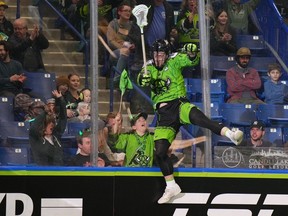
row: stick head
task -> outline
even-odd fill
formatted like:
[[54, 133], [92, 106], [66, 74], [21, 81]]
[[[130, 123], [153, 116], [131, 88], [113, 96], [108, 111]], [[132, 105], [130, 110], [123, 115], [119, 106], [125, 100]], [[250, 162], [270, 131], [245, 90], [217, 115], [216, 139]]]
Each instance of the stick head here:
[[137, 24], [141, 29], [148, 24], [147, 20], [147, 16], [149, 8], [145, 5], [144, 4], [140, 4], [140, 5], [135, 6], [133, 10], [132, 9], [132, 14], [136, 17], [137, 23]]

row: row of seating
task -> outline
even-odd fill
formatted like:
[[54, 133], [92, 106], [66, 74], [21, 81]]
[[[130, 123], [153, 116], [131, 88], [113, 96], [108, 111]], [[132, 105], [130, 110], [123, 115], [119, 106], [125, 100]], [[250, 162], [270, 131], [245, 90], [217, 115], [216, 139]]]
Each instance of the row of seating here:
[[[29, 133], [30, 123], [28, 122], [6, 121], [0, 121], [0, 146], [7, 146], [20, 148], [23, 147], [28, 147], [29, 145]], [[69, 122], [71, 123], [68, 123], [65, 131], [61, 139], [62, 146], [64, 147], [73, 148], [77, 148], [76, 136], [79, 135], [79, 131], [80, 131], [86, 128], [89, 128], [91, 126], [89, 124], [81, 123]]]
[[[29, 146], [25, 147], [6, 147], [0, 146], [0, 166], [19, 166], [23, 165], [28, 166], [35, 166], [31, 150]], [[68, 164], [71, 157], [76, 154], [77, 150], [77, 148], [69, 147], [64, 147], [63, 150], [63, 157], [64, 165]]]

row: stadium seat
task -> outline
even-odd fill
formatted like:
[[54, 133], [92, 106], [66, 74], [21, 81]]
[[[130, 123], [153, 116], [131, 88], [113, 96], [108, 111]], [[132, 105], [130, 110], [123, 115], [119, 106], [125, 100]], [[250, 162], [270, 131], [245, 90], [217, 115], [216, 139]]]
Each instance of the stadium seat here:
[[223, 118], [223, 123], [228, 126], [233, 127], [248, 127], [253, 121], [257, 119], [256, 117], [256, 113], [257, 105], [253, 104], [241, 104], [222, 103], [219, 107], [219, 113]]
[[29, 162], [29, 155], [28, 150], [27, 148], [23, 148], [5, 147], [0, 147], [0, 165], [4, 166], [7, 165], [27, 165]]
[[237, 48], [246, 47], [247, 47], [251, 50], [252, 56], [269, 56], [267, 47], [265, 44], [264, 40], [263, 35], [237, 35], [236, 42], [236, 44]]
[[4, 144], [16, 147], [24, 145], [24, 146], [29, 144], [29, 129], [30, 125], [28, 122], [8, 121], [9, 122], [4, 121], [0, 121], [0, 134], [4, 142]]
[[55, 73], [40, 73], [24, 72], [27, 77], [26, 81], [24, 83], [24, 89], [25, 93], [28, 93], [31, 97], [35, 98], [39, 98], [44, 102], [48, 99], [52, 97], [52, 91], [56, 89], [56, 80]]
[[236, 62], [234, 56], [215, 56], [211, 55], [210, 58], [210, 68], [212, 76], [212, 78], [216, 78], [215, 79], [219, 78], [224, 79], [226, 75], [227, 70], [231, 68], [236, 65]]
[[286, 148], [288, 144], [288, 127], [283, 127], [282, 129], [283, 139], [283, 143], [285, 146]]
[[254, 57], [252, 56], [250, 61], [249, 63], [249, 67], [255, 68], [258, 71], [260, 76], [267, 76], [268, 69], [268, 65], [274, 63], [276, 63], [276, 58], [274, 57]]
[[0, 117], [1, 121], [14, 121], [13, 103], [13, 98], [11, 97], [0, 97]]
[[68, 165], [68, 164], [71, 159], [71, 157], [75, 156], [78, 149], [76, 146], [76, 148], [74, 147], [70, 148], [68, 147], [64, 147], [63, 150], [63, 159], [64, 165]]
[[71, 135], [75, 136], [79, 135], [79, 131], [83, 131], [81, 130], [89, 128], [92, 126], [89, 124], [77, 122], [68, 122], [67, 124], [68, 130], [68, 134]]
[[258, 106], [257, 113], [257, 118], [265, 122], [267, 126], [280, 127], [288, 127], [288, 105], [284, 105], [266, 104], [262, 104]]
[[[219, 113], [219, 103], [215, 102], [213, 102], [210, 104], [211, 110], [210, 109], [211, 115], [211, 119], [214, 120], [221, 122], [222, 122], [222, 118], [223, 118]], [[199, 109], [200, 107], [200, 110], [204, 112], [204, 110], [203, 103], [199, 102], [193, 102], [194, 106], [195, 104]]]
[[[202, 81], [201, 79], [193, 78], [184, 78], [187, 91], [187, 95], [188, 99], [192, 102], [202, 102], [202, 91], [203, 93], [202, 86]], [[210, 79], [210, 88], [211, 102], [223, 103], [225, 99], [226, 93], [226, 89], [225, 80], [223, 79]]]

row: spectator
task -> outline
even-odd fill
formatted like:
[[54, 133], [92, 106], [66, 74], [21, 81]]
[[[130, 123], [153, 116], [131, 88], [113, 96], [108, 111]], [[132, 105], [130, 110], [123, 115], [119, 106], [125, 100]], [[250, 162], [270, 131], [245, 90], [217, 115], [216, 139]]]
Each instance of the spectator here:
[[[249, 17], [257, 6], [259, 4], [260, 0], [250, 0], [244, 3], [241, 3], [241, 0], [225, 0], [224, 5], [225, 11], [227, 11], [230, 23], [230, 26], [234, 28], [236, 30], [237, 34], [251, 34], [255, 33], [255, 25], [251, 22], [253, 21]], [[254, 28], [250, 30], [248, 26], [254, 26]]]
[[[79, 153], [72, 157], [68, 165], [71, 166], [81, 166], [88, 167], [92, 166], [91, 161], [91, 153], [92, 147], [91, 143], [92, 143], [91, 139], [91, 135], [90, 132], [83, 132], [81, 136], [80, 134], [77, 138], [78, 148]], [[99, 153], [98, 156], [97, 166], [100, 167], [110, 166], [110, 163], [108, 159], [105, 154], [101, 153]]]
[[10, 58], [10, 50], [6, 41], [0, 41], [0, 96], [5, 97], [13, 97], [22, 92], [23, 90], [23, 83], [26, 79], [26, 77], [23, 73], [23, 69], [21, 63], [17, 61]]
[[[118, 18], [111, 21], [108, 26], [107, 34], [107, 38], [108, 44], [113, 51], [117, 58], [117, 63], [116, 67], [121, 73], [124, 69], [128, 69], [128, 66], [131, 65], [134, 60], [135, 54], [135, 50], [140, 40], [140, 30], [138, 26], [131, 21], [132, 8], [129, 2], [124, 0], [118, 7], [117, 10]], [[119, 74], [116, 74], [114, 80], [116, 81], [120, 78]], [[115, 59], [110, 56], [110, 61], [111, 59], [112, 65]]]
[[[121, 133], [122, 129], [122, 125], [123, 119], [122, 115], [115, 112], [109, 112], [107, 115], [105, 120], [107, 129], [107, 143], [110, 148], [112, 152], [117, 152], [117, 150], [114, 145], [117, 140], [117, 137], [119, 136], [115, 136], [115, 134], [118, 135]], [[117, 127], [114, 125], [117, 124]], [[119, 117], [116, 116], [119, 115]]]
[[89, 123], [91, 122], [90, 109], [91, 109], [90, 107], [90, 103], [84, 102], [79, 102], [77, 106], [77, 111], [78, 115], [69, 119], [69, 122], [76, 122]]
[[76, 110], [80, 95], [79, 89], [80, 87], [80, 75], [76, 73], [72, 73], [68, 75], [69, 85], [68, 91], [67, 92], [64, 96], [65, 100], [67, 104], [66, 106], [67, 108], [67, 117], [70, 118], [77, 116], [77, 114]]
[[5, 16], [5, 10], [8, 9], [8, 5], [7, 5], [2, 1], [0, 1], [0, 40], [3, 40], [7, 41], [8, 39], [13, 33], [14, 32], [13, 25]]
[[56, 98], [56, 102], [59, 107], [59, 116], [56, 121], [54, 114], [51, 110], [46, 104], [45, 111], [36, 117], [34, 122], [32, 122], [29, 132], [29, 140], [34, 160], [37, 165], [50, 166], [59, 166], [63, 165], [63, 151], [61, 143], [61, 137], [65, 130], [67, 121], [65, 101], [61, 94], [56, 89], [52, 93], [55, 98]]
[[66, 94], [69, 88], [69, 78], [68, 80], [67, 76], [59, 76], [56, 80], [56, 89], [65, 97]]
[[45, 36], [41, 33], [37, 24], [34, 24], [33, 29], [29, 34], [28, 29], [27, 20], [23, 18], [20, 18], [15, 20], [13, 24], [14, 32], [11, 36], [8, 41], [10, 42], [12, 46], [11, 53], [11, 57], [16, 60], [22, 63], [24, 69], [30, 72], [45, 72], [45, 69], [41, 53], [42, 49], [47, 49], [49, 46], [49, 42]]
[[210, 34], [210, 54], [213, 55], [220, 56], [224, 55], [229, 56], [234, 56], [236, 53], [236, 33], [234, 29], [229, 25], [227, 12], [226, 11], [222, 9], [217, 13], [215, 18], [216, 22], [216, 23]]
[[176, 49], [178, 38], [177, 40], [178, 35], [174, 19], [174, 10], [172, 5], [165, 0], [148, 0], [142, 1], [140, 0], [136, 2], [139, 4], [144, 4], [150, 7], [148, 11], [147, 18], [148, 25], [144, 27], [144, 32], [146, 44], [148, 51], [156, 39], [164, 39], [168, 40], [171, 44], [176, 44], [175, 47]]
[[32, 103], [33, 104], [29, 106], [28, 113], [25, 117], [24, 121], [26, 121], [33, 122], [37, 116], [41, 114], [41, 113], [45, 111], [45, 103], [41, 101], [35, 101]]
[[251, 138], [244, 140], [239, 144], [239, 146], [252, 147], [271, 147], [273, 144], [269, 141], [263, 139], [263, 138], [265, 134], [265, 125], [262, 121], [256, 120], [258, 121], [254, 121], [250, 126], [250, 134]]
[[256, 91], [261, 88], [261, 80], [257, 70], [253, 68], [248, 67], [251, 56], [251, 52], [249, 48], [241, 47], [237, 52], [235, 57], [237, 64], [233, 67], [229, 69], [226, 73], [227, 91], [229, 95], [227, 102], [230, 103], [258, 104], [263, 104], [264, 102], [259, 99], [256, 95]]
[[[153, 135], [148, 130], [148, 125], [146, 120], [148, 116], [146, 113], [139, 113], [133, 116], [131, 123], [132, 131], [127, 133], [120, 133], [117, 140], [114, 144], [116, 149], [125, 152], [126, 155], [124, 163], [124, 166], [129, 167], [152, 167], [154, 158], [154, 146]], [[118, 127], [117, 123], [113, 126]], [[115, 117], [119, 119], [119, 116]]]
[[80, 96], [79, 96], [81, 101], [85, 102], [90, 104], [91, 102], [91, 90], [88, 88], [83, 88], [80, 92]]
[[237, 145], [242, 141], [243, 136], [243, 132], [239, 130], [233, 131], [218, 122], [211, 120], [200, 111], [195, 105], [191, 104], [186, 97], [187, 93], [182, 74], [182, 67], [192, 66], [191, 57], [193, 61], [194, 56], [191, 53], [194, 44], [186, 44], [186, 49], [181, 53], [175, 53], [170, 55], [171, 50], [168, 41], [164, 40], [156, 40], [153, 45], [151, 51], [154, 58], [147, 63], [147, 74], [144, 67], [138, 75], [138, 84], [141, 86], [149, 86], [151, 89], [151, 96], [157, 116], [157, 124], [154, 133], [155, 133], [154, 137], [156, 152], [156, 158], [166, 182], [166, 188], [164, 194], [158, 201], [159, 204], [167, 203], [171, 198], [177, 195], [181, 192], [181, 189], [175, 181], [173, 173], [173, 164], [170, 157], [168, 155], [169, 148], [180, 128], [180, 126], [188, 124], [195, 124], [209, 129], [216, 134], [225, 136]]
[[287, 104], [288, 102], [288, 86], [280, 81], [280, 78], [282, 74], [281, 71], [281, 66], [277, 63], [273, 64], [268, 65], [268, 75], [269, 79], [264, 83], [264, 93], [265, 103], [270, 104]]
[[[197, 0], [182, 0], [181, 8], [179, 12], [179, 14], [177, 18], [177, 26], [179, 41], [179, 47], [183, 47], [184, 44], [189, 43], [193, 43], [199, 46], [199, 24], [198, 4]], [[211, 28], [214, 24], [214, 13], [212, 8], [207, 5], [206, 6], [207, 16], [206, 18], [210, 20], [210, 21]]]

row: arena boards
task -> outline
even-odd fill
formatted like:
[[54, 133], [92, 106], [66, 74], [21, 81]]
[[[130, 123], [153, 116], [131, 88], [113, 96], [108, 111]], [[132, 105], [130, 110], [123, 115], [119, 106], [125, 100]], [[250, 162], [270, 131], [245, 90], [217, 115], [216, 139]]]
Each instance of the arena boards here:
[[156, 202], [162, 194], [165, 185], [159, 168], [95, 168], [19, 167], [0, 167], [0, 215], [43, 216], [51, 215], [56, 216], [91, 216], [95, 215], [112, 216], [164, 215], [179, 216], [192, 215], [207, 216], [223, 216], [227, 215], [240, 216], [265, 216], [281, 216], [286, 215], [288, 208], [288, 190], [287, 186], [288, 172], [283, 170], [212, 169], [182, 168], [176, 169], [176, 180], [182, 188], [182, 193], [169, 203], [160, 205]]

